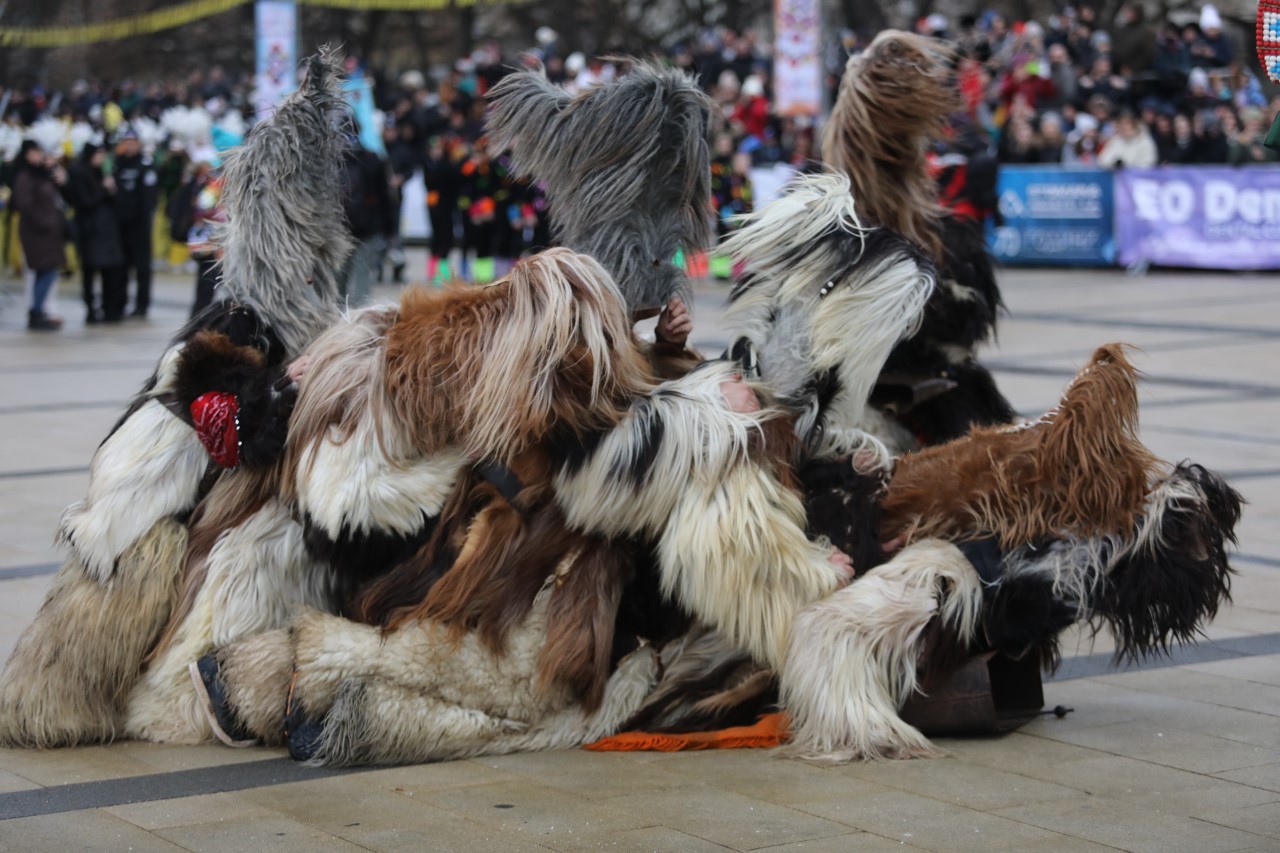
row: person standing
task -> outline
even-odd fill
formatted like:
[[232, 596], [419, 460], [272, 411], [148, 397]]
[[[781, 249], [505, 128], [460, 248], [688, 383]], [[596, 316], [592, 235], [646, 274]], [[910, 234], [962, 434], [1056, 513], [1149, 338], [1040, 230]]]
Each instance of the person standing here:
[[[117, 186], [113, 177], [105, 173], [106, 151], [98, 145], [86, 143], [71, 170], [65, 196], [73, 208], [82, 277], [82, 294], [86, 307], [86, 325], [100, 322], [119, 323], [123, 318], [127, 297], [127, 278], [124, 248], [116, 205]], [[99, 274], [102, 280], [101, 304], [97, 306], [94, 291], [94, 277]]]
[[394, 214], [387, 164], [377, 154], [360, 144], [357, 130], [351, 140], [345, 161], [345, 194], [344, 207], [349, 228], [355, 241], [355, 248], [347, 260], [341, 291], [350, 307], [359, 307], [369, 301], [374, 277], [395, 227]]
[[116, 205], [119, 212], [125, 259], [125, 272], [133, 271], [136, 278], [136, 290], [131, 317], [145, 319], [150, 305], [152, 269], [152, 233], [158, 193], [158, 175], [152, 157], [142, 152], [137, 133], [127, 127], [119, 136], [113, 173], [117, 186]]
[[19, 219], [19, 238], [26, 264], [33, 272], [35, 277], [28, 323], [28, 330], [51, 331], [61, 328], [61, 321], [51, 317], [44, 310], [45, 301], [53, 287], [65, 260], [65, 246], [67, 225], [58, 187], [66, 181], [65, 173], [55, 163], [52, 157], [45, 155], [33, 140], [22, 142], [19, 157], [20, 168], [13, 180], [11, 204]]

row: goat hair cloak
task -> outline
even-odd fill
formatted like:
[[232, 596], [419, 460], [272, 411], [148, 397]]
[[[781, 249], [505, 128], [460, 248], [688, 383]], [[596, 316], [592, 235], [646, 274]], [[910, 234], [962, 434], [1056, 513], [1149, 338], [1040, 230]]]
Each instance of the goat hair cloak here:
[[338, 90], [338, 58], [326, 53], [310, 61], [308, 82], [288, 99], [273, 118], [254, 128], [241, 149], [228, 156], [224, 171], [223, 299], [192, 319], [161, 356], [158, 367], [93, 456], [87, 497], [65, 511], [57, 537], [69, 554], [33, 625], [24, 632], [0, 679], [0, 743], [46, 747], [110, 740], [122, 732], [124, 709], [145, 656], [158, 638], [178, 597], [188, 538], [187, 519], [226, 465], [270, 469], [280, 452], [293, 389], [275, 384], [286, 363], [336, 316], [332, 285], [347, 247], [337, 173], [342, 141], [337, 124], [345, 110]]
[[[1009, 423], [1016, 414], [976, 356], [976, 349], [993, 337], [1002, 302], [980, 225], [943, 210], [926, 159], [929, 144], [940, 136], [948, 118], [961, 104], [952, 82], [952, 54], [940, 42], [892, 29], [879, 34], [865, 50], [849, 59], [823, 140], [823, 159], [834, 169], [848, 175], [864, 221], [889, 228], [917, 244], [938, 267], [938, 282], [916, 332], [897, 346], [888, 360], [876, 402], [893, 418], [881, 428], [900, 451], [965, 435], [970, 426]], [[905, 436], [895, 425], [906, 426]]]
[[[1242, 499], [1220, 477], [1195, 464], [1168, 465], [1155, 457], [1137, 438], [1137, 375], [1120, 344], [1101, 347], [1068, 388], [1059, 406], [1036, 422], [1019, 427], [978, 429], [967, 437], [899, 459], [882, 501], [881, 538], [903, 537], [909, 544], [900, 554], [799, 614], [780, 676], [781, 700], [793, 717], [791, 750], [806, 757], [839, 760], [927, 754], [933, 750], [923, 736], [897, 716], [897, 710], [918, 688], [921, 672], [947, 667], [946, 659], [992, 648], [1017, 658], [1034, 653], [1047, 667], [1057, 664], [1057, 635], [1069, 625], [1082, 622], [1112, 629], [1119, 655], [1135, 659], [1166, 651], [1172, 642], [1192, 642], [1230, 594], [1227, 546], [1233, 542]], [[992, 562], [984, 574], [968, 558]], [[987, 536], [993, 545], [971, 542]]]
[[613, 275], [632, 312], [660, 307], [688, 288], [684, 274], [673, 262], [678, 250], [702, 252], [711, 243], [710, 164], [706, 136], [713, 103], [685, 72], [634, 59], [625, 75], [572, 96], [549, 82], [541, 69], [510, 74], [493, 88], [487, 127], [494, 150], [510, 148], [516, 172], [545, 184], [551, 205], [553, 236], [557, 243], [597, 259]]
[[812, 456], [831, 457], [872, 449], [883, 467], [889, 462], [887, 449], [872, 436], [868, 400], [891, 350], [917, 327], [935, 284], [935, 269], [916, 247], [895, 232], [862, 222], [846, 175], [831, 172], [798, 177], [780, 198], [742, 219], [744, 224], [722, 246], [744, 270], [731, 295], [725, 322], [738, 341], [731, 350], [748, 364], [784, 405], [798, 413], [796, 432]]

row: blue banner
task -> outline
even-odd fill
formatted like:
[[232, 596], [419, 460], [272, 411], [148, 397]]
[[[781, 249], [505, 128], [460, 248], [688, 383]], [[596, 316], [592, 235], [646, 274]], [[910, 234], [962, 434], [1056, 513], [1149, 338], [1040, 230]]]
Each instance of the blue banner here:
[[1143, 263], [1204, 269], [1235, 270], [1280, 270], [1280, 169], [1266, 166], [1235, 168], [1201, 166], [1192, 168], [1126, 169], [1115, 174], [1117, 205], [1116, 230], [1120, 259], [1126, 265]]
[[1114, 192], [1112, 174], [1106, 170], [1089, 168], [1022, 166], [1000, 166], [997, 188], [999, 208], [1003, 218], [1003, 224], [989, 228], [989, 245], [996, 259], [1007, 264], [1038, 264], [1062, 266], [1111, 266], [1117, 257], [1113, 229]]

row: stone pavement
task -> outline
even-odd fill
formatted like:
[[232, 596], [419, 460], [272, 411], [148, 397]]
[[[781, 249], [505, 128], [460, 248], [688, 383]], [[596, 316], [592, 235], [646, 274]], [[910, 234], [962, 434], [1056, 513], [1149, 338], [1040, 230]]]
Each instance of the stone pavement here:
[[[1280, 286], [1274, 277], [1009, 270], [1002, 279], [1010, 314], [987, 357], [1006, 393], [1024, 413], [1035, 416], [1055, 402], [1063, 385], [1098, 343], [1124, 339], [1144, 348], [1143, 436], [1163, 457], [1193, 459], [1226, 473], [1250, 501], [1242, 524], [1233, 604], [1209, 629], [1207, 642], [1136, 671], [1111, 671], [1106, 637], [1068, 642], [1058, 679], [1046, 685], [1046, 702], [1075, 708], [1065, 719], [1047, 717], [1001, 739], [940, 741], [950, 754], [940, 759], [820, 768], [752, 751], [682, 754], [543, 753], [375, 771], [329, 772], [297, 767], [278, 751], [134, 744], [46, 752], [0, 751], [0, 850], [495, 850], [1016, 851], [1280, 851], [1280, 436], [1274, 429], [1280, 409]], [[0, 300], [0, 653], [4, 657], [33, 615], [59, 559], [50, 541], [61, 509], [84, 493], [91, 454], [184, 317], [192, 287], [187, 277], [161, 277], [153, 319], [145, 324], [85, 329], [69, 287], [62, 297], [69, 326], [57, 335], [27, 334], [22, 300]], [[696, 339], [713, 352], [726, 342], [716, 323], [724, 290], [707, 285], [695, 299]]]

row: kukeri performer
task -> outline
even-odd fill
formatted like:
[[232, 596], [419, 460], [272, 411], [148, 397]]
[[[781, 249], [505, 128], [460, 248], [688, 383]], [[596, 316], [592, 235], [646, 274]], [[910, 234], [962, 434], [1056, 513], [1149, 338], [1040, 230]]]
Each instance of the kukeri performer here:
[[[325, 54], [309, 62], [307, 82], [226, 161], [223, 199], [231, 219], [220, 239], [224, 247], [222, 286], [216, 302], [185, 326], [162, 356], [155, 371], [94, 455], [87, 497], [66, 511], [57, 536], [68, 554], [33, 625], [22, 634], [0, 681], [0, 743], [44, 747], [106, 741], [125, 733], [129, 701], [141, 675], [144, 656], [151, 651], [177, 603], [193, 524], [197, 524], [211, 494], [236, 487], [230, 481], [245, 472], [270, 470], [279, 456], [294, 392], [284, 370], [338, 315], [335, 276], [350, 245], [341, 217], [337, 123], [345, 116], [334, 57]], [[292, 578], [279, 608], [305, 597], [301, 578]]]

